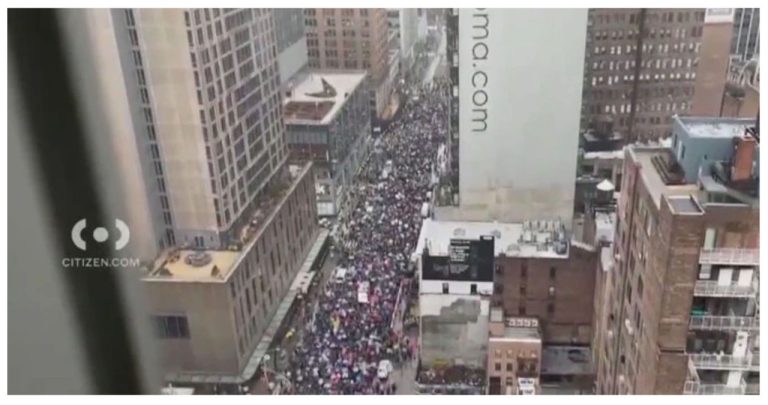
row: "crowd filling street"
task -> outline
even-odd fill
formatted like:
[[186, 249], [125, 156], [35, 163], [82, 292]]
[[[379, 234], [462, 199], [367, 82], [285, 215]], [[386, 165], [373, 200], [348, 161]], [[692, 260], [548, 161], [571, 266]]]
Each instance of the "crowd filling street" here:
[[430, 199], [437, 148], [447, 137], [447, 87], [439, 82], [434, 85], [414, 88], [399, 117], [376, 141], [374, 149], [359, 174], [349, 197], [355, 204], [339, 216], [334, 250], [338, 260], [338, 268], [321, 290], [310, 320], [305, 325], [301, 341], [296, 344], [286, 376], [291, 382], [290, 392], [297, 394], [394, 394], [397, 389], [392, 373], [397, 367], [415, 367], [418, 347], [415, 339], [404, 334], [393, 319], [399, 295], [404, 300], [410, 295], [401, 291], [412, 275], [409, 258], [417, 242], [422, 216], [422, 205]]

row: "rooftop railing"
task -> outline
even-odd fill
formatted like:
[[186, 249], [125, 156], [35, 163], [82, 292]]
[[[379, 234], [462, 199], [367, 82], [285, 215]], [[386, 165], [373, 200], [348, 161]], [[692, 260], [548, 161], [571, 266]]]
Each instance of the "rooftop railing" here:
[[747, 286], [743, 286], [734, 284], [722, 285], [715, 280], [698, 280], [695, 285], [694, 292], [694, 296], [711, 297], [722, 297], [745, 298], [755, 297], [759, 287], [758, 282], [753, 282]]
[[718, 265], [722, 264], [729, 265], [742, 265], [746, 266], [750, 265], [759, 266], [759, 249], [727, 248], [711, 248], [713, 249], [702, 248], [700, 252], [699, 263], [702, 264], [713, 264]]
[[727, 354], [705, 354], [690, 354], [691, 361], [697, 370], [729, 370], [752, 371], [759, 371], [759, 356], [754, 355], [750, 355], [739, 357]]
[[759, 331], [759, 318], [752, 316], [722, 316], [700, 315], [691, 315], [689, 323], [689, 329], [694, 330], [710, 330], [733, 331]]
[[745, 395], [747, 383], [742, 379], [739, 385], [735, 386], [729, 386], [726, 384], [712, 384], [693, 381], [686, 381], [685, 384], [683, 393], [687, 395]]

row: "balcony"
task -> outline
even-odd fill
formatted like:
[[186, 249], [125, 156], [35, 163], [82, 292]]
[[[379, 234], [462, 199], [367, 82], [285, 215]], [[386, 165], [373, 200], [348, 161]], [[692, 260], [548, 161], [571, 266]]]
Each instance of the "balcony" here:
[[746, 382], [742, 379], [739, 385], [735, 386], [729, 386], [725, 384], [716, 384], [704, 383], [697, 381], [686, 381], [685, 384], [683, 393], [687, 395], [745, 395], [747, 386]]
[[759, 285], [756, 279], [748, 286], [741, 286], [733, 284], [721, 285], [715, 280], [698, 280], [695, 285], [694, 292], [694, 296], [707, 297], [719, 297], [742, 298], [754, 298], [758, 291]]
[[759, 318], [748, 316], [721, 316], [699, 315], [691, 315], [689, 323], [689, 329], [694, 330], [709, 330], [732, 331], [759, 331]]
[[698, 370], [720, 370], [753, 371], [759, 371], [759, 356], [750, 354], [743, 357], [737, 357], [727, 354], [717, 355], [719, 354], [689, 354], [692, 365]]
[[714, 248], [712, 249], [702, 248], [700, 252], [699, 264], [724, 265], [751, 266], [759, 266], [759, 249], [725, 248]]

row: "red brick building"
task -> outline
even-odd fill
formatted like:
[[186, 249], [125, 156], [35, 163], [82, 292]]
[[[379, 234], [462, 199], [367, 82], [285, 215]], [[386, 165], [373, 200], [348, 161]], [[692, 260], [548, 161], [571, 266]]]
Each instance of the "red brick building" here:
[[759, 287], [756, 274], [759, 267], [759, 205], [757, 173], [757, 144], [753, 119], [675, 118], [672, 148], [633, 146], [626, 151], [622, 191], [618, 206], [615, 240], [609, 262], [615, 259], [615, 265], [601, 266], [596, 299], [596, 335], [593, 350], [597, 365], [596, 393], [603, 394], [741, 394], [757, 392], [759, 379], [758, 318], [757, 310]]

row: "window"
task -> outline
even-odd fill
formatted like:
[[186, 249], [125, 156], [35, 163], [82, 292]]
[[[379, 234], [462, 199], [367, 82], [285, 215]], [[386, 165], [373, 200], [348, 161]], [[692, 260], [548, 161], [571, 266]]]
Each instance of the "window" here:
[[518, 314], [522, 316], [526, 315], [526, 308], [524, 304], [520, 304], [518, 308]]
[[447, 283], [443, 283], [442, 286], [442, 293], [444, 294], [448, 294], [449, 292], [449, 284]]
[[497, 371], [501, 371], [501, 364], [500, 362], [496, 362], [494, 366], [496, 372]]
[[548, 303], [547, 306], [547, 313], [549, 317], [550, 317], [554, 316], [555, 308], [554, 303]]
[[512, 372], [514, 366], [512, 362], [507, 362], [506, 365], [506, 371], [508, 372]]
[[186, 316], [154, 316], [153, 319], [156, 330], [157, 336], [162, 339], [189, 339], [190, 335]]
[[551, 281], [554, 281], [556, 276], [556, 268], [554, 267], [550, 267], [549, 273], [549, 277]]
[[470, 294], [473, 295], [477, 295], [477, 284], [474, 284], [474, 283], [470, 285]]

